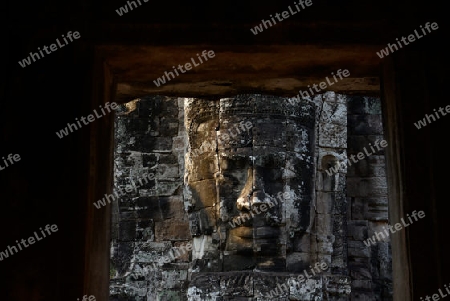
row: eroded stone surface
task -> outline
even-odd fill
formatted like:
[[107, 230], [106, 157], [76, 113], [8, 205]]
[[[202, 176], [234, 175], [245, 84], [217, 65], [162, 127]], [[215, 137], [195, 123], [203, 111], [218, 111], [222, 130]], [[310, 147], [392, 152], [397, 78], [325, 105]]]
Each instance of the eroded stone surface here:
[[[310, 99], [284, 98], [255, 94], [212, 100], [189, 98], [149, 97], [138, 100], [123, 108], [116, 120], [115, 187], [123, 188], [150, 172], [156, 176], [145, 185], [126, 193], [113, 203], [113, 236], [111, 258], [111, 300], [355, 300], [365, 299], [392, 300], [392, 286], [390, 245], [388, 239], [368, 248], [362, 241], [387, 224], [387, 202], [383, 153], [376, 154], [352, 166], [340, 165], [336, 173], [329, 175], [326, 170], [347, 160], [347, 156], [371, 141], [382, 137], [379, 99], [353, 97], [328, 92]], [[299, 275], [319, 263], [326, 263], [327, 269], [308, 279], [299, 280]]]

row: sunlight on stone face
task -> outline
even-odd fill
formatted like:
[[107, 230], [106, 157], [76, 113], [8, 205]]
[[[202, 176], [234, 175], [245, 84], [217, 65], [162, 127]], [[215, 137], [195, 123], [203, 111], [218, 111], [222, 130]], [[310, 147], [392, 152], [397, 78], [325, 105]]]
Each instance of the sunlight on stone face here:
[[207, 139], [212, 147], [205, 152], [197, 152], [195, 156], [188, 156], [187, 173], [187, 183], [191, 193], [191, 223], [195, 228], [193, 235], [210, 235], [219, 234], [219, 247], [225, 257], [234, 258], [239, 262], [240, 257], [253, 257], [255, 266], [277, 269], [277, 265], [283, 265], [287, 244], [293, 233], [306, 230], [310, 221], [309, 213], [311, 198], [313, 167], [310, 134], [310, 129], [303, 127], [296, 116], [287, 116], [279, 111], [280, 103], [268, 104], [265, 111], [255, 112], [255, 100], [220, 99], [217, 110], [198, 118], [195, 125], [190, 127], [189, 138], [192, 152], [193, 146], [201, 146]]

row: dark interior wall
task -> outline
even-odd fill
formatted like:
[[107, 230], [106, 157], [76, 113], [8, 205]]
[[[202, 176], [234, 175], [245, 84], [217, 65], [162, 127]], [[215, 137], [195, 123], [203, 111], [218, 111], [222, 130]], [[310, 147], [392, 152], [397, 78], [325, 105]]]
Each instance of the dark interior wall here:
[[[85, 127], [60, 140], [54, 133], [64, 127], [68, 121], [72, 121], [88, 112], [90, 103], [84, 101], [87, 91], [86, 73], [87, 63], [75, 48], [60, 51], [30, 67], [22, 69], [11, 56], [28, 48], [29, 41], [35, 38], [36, 31], [11, 31], [8, 37], [10, 56], [2, 58], [6, 63], [4, 84], [6, 88], [2, 96], [0, 117], [2, 128], [1, 157], [11, 153], [20, 155], [21, 160], [0, 173], [2, 209], [0, 218], [2, 227], [1, 242], [2, 252], [9, 245], [15, 244], [15, 240], [26, 239], [36, 231], [48, 224], [57, 224], [59, 231], [2, 261], [0, 269], [5, 280], [1, 283], [4, 300], [61, 300], [68, 296], [75, 299], [81, 295], [83, 281], [85, 217], [86, 207], [82, 200], [85, 199], [88, 167], [87, 162], [89, 148], [87, 147], [89, 128]], [[79, 79], [75, 83], [72, 76]]]
[[[389, 171], [391, 180], [390, 184], [399, 180], [399, 185], [390, 185], [391, 193], [402, 205], [400, 211], [390, 217], [396, 220], [415, 210], [424, 210], [427, 217], [413, 226], [408, 227], [405, 232], [405, 244], [409, 257], [409, 262], [413, 285], [412, 294], [414, 300], [435, 294], [449, 282], [450, 278], [446, 270], [449, 265], [448, 253], [449, 249], [448, 236], [445, 232], [446, 226], [446, 214], [449, 208], [445, 184], [448, 178], [447, 171], [450, 164], [442, 159], [446, 157], [446, 141], [448, 136], [449, 122], [446, 115], [419, 129], [413, 124], [425, 118], [425, 114], [432, 114], [441, 107], [445, 107], [450, 103], [445, 96], [445, 83], [448, 79], [444, 62], [448, 62], [444, 55], [441, 45], [442, 41], [439, 37], [432, 37], [426, 45], [422, 44], [411, 48], [410, 51], [395, 55], [384, 64], [383, 84], [385, 107], [385, 119], [391, 126], [388, 136], [396, 140], [388, 154], [388, 164], [396, 170]], [[403, 267], [402, 260], [394, 255], [394, 273]], [[395, 98], [395, 103], [390, 102]]]
[[[108, 129], [108, 120], [100, 127], [99, 123], [85, 126], [60, 140], [54, 133], [76, 119], [91, 113], [93, 94], [100, 103], [103, 92], [94, 93], [94, 87], [103, 91], [102, 72], [94, 72], [94, 67], [102, 68], [102, 57], [95, 62], [94, 45], [99, 42], [133, 44], [144, 43], [166, 45], [189, 41], [200, 44], [208, 41], [233, 44], [282, 43], [324, 42], [343, 41], [355, 43], [387, 43], [400, 36], [398, 32], [410, 32], [426, 21], [438, 21], [440, 26], [439, 31], [396, 55], [392, 68], [386, 66], [389, 79], [382, 85], [395, 84], [394, 94], [386, 101], [401, 101], [391, 113], [399, 118], [399, 151], [401, 155], [405, 212], [425, 207], [429, 218], [421, 224], [407, 229], [407, 242], [411, 244], [411, 272], [413, 277], [414, 299], [434, 293], [450, 280], [446, 269], [449, 265], [449, 249], [446, 230], [448, 164], [445, 143], [449, 121], [444, 118], [420, 130], [412, 125], [433, 109], [447, 104], [446, 92], [448, 56], [444, 44], [448, 35], [442, 2], [408, 3], [377, 2], [368, 6], [349, 1], [342, 1], [342, 6], [325, 2], [314, 8], [316, 17], [322, 15], [324, 23], [329, 18], [349, 31], [314, 29], [320, 21], [300, 24], [309, 29], [302, 34], [288, 30], [296, 22], [282, 24], [284, 35], [271, 32], [256, 38], [249, 36], [248, 28], [269, 14], [289, 5], [288, 1], [276, 6], [263, 6], [258, 2], [250, 3], [242, 10], [231, 4], [221, 3], [224, 9], [217, 9], [205, 4], [169, 3], [151, 4], [146, 12], [151, 11], [159, 17], [149, 17], [144, 11], [118, 17], [113, 10], [126, 3], [121, 1], [110, 3], [78, 1], [9, 1], [7, 5], [4, 48], [7, 54], [0, 59], [5, 67], [2, 75], [0, 120], [1, 130], [0, 157], [12, 153], [20, 154], [22, 160], [0, 172], [2, 208], [0, 212], [1, 238], [0, 252], [19, 239], [26, 238], [46, 224], [57, 224], [60, 231], [0, 262], [1, 275], [7, 280], [1, 282], [2, 300], [75, 300], [94, 290], [104, 291], [105, 286], [84, 274], [86, 266], [99, 280], [106, 266], [99, 268], [95, 260], [102, 261], [101, 253], [85, 255], [85, 247], [95, 246], [96, 238], [103, 237], [108, 228], [107, 216], [103, 216], [99, 228], [92, 222], [87, 233], [85, 225], [95, 217], [89, 211], [89, 195], [94, 199], [99, 195], [88, 191], [88, 185], [93, 185], [91, 176], [99, 178], [94, 184], [108, 186], [109, 155], [101, 156], [110, 150], [106, 135], [111, 135], [98, 129]], [[83, 39], [56, 51], [22, 69], [17, 62], [39, 47], [50, 44], [59, 36], [71, 30], [80, 32]], [[391, 28], [383, 35], [372, 36], [358, 26], [361, 20]], [[130, 25], [121, 30], [120, 23], [144, 22], [154, 28], [153, 35], [142, 35], [138, 28]], [[178, 22], [179, 26], [186, 24], [183, 34], [165, 35], [158, 33]], [[91, 134], [100, 147], [92, 158]], [[218, 19], [228, 24], [211, 26]], [[208, 28], [207, 34], [199, 34], [200, 28]], [[238, 12], [242, 17], [229, 17], [232, 12]], [[105, 27], [110, 22], [118, 22], [117, 26]], [[340, 11], [350, 18], [345, 21]], [[236, 22], [244, 19], [245, 26]], [[163, 22], [167, 25], [151, 25]]]

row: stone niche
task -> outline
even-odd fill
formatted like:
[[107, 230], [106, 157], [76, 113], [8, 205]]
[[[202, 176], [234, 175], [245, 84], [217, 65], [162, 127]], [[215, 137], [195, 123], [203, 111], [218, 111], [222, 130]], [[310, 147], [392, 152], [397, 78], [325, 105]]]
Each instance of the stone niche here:
[[[122, 106], [115, 119], [115, 190], [126, 191], [113, 201], [110, 300], [392, 300], [389, 242], [382, 242], [372, 247], [364, 247], [363, 242], [376, 229], [387, 224], [387, 193], [379, 187], [370, 187], [372, 182], [383, 183], [383, 175], [377, 174], [377, 181], [371, 181], [365, 186], [379, 194], [368, 193], [366, 198], [359, 197], [356, 187], [365, 175], [342, 164], [347, 158], [347, 149], [363, 145], [349, 145], [349, 141], [361, 141], [361, 137], [372, 139], [373, 125], [382, 137], [381, 117], [377, 122], [377, 109], [362, 112], [365, 101], [376, 105], [377, 99], [355, 98], [328, 92], [310, 99], [285, 98], [256, 94], [249, 94], [214, 100], [154, 96], [137, 99]], [[379, 154], [374, 164], [368, 158], [365, 169], [372, 171], [383, 160]], [[348, 131], [348, 119], [367, 132]], [[347, 194], [347, 173], [351, 175], [353, 196]], [[337, 166], [336, 172], [331, 175], [325, 171]], [[354, 110], [356, 116], [350, 115], [349, 109]]]

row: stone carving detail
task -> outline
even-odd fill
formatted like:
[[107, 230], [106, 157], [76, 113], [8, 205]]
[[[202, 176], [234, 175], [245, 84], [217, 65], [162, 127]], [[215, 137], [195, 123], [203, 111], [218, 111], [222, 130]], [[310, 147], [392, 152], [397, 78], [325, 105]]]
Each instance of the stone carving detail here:
[[[382, 137], [379, 99], [351, 97], [328, 92], [308, 99], [292, 99], [256, 94], [249, 94], [213, 100], [191, 98], [147, 97], [122, 106], [123, 114], [116, 116], [115, 187], [123, 187], [149, 173], [155, 173], [154, 179], [111, 203], [113, 214], [110, 301], [132, 300], [202, 300], [303, 300], [392, 300], [391, 256], [389, 242], [380, 242], [368, 248], [362, 243], [371, 233], [387, 223], [387, 196], [385, 182], [383, 154], [377, 154], [349, 168], [342, 163], [373, 137]], [[299, 276], [321, 263], [326, 264], [326, 269], [300, 280]], [[337, 166], [336, 173], [328, 174], [325, 170]]]
[[[235, 98], [227, 98], [214, 101], [194, 99], [185, 102], [186, 126], [188, 130], [189, 149], [186, 160], [185, 180], [191, 225], [191, 233], [195, 238], [206, 235], [211, 236], [214, 245], [211, 251], [203, 250], [201, 258], [195, 258], [200, 262], [198, 271], [210, 271], [211, 264], [204, 264], [212, 260], [221, 263], [222, 271], [261, 270], [274, 271], [301, 270], [303, 266], [308, 266], [310, 261], [306, 253], [288, 257], [293, 251], [294, 242], [302, 239], [311, 229], [311, 221], [310, 217], [313, 194], [315, 123], [314, 125], [315, 104], [307, 101], [293, 104], [282, 98], [258, 95], [241, 95]], [[208, 150], [196, 151], [205, 143], [214, 146]]]

